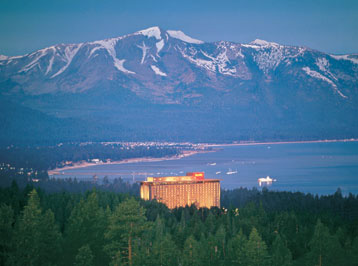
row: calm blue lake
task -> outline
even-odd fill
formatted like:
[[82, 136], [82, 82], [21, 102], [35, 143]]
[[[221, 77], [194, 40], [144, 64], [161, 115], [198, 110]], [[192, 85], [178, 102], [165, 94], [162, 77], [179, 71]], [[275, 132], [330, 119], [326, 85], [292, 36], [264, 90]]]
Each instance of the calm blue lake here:
[[[222, 188], [231, 189], [241, 187], [259, 187], [258, 178], [269, 176], [277, 180], [267, 187], [272, 190], [300, 191], [316, 194], [333, 194], [339, 186], [344, 194], [352, 193], [358, 195], [358, 142], [335, 142], [331, 143], [307, 143], [271, 144], [240, 146], [227, 146], [215, 147], [216, 152], [198, 154], [178, 160], [172, 160], [156, 162], [147, 162], [112, 165], [99, 165], [65, 171], [63, 177], [73, 176], [82, 177], [89, 177], [96, 173], [100, 178], [106, 175], [110, 178], [120, 177], [137, 181], [144, 180], [146, 176], [183, 175], [187, 172], [201, 171], [205, 172], [206, 178], [220, 178]], [[226, 174], [233, 171], [233, 174]]]

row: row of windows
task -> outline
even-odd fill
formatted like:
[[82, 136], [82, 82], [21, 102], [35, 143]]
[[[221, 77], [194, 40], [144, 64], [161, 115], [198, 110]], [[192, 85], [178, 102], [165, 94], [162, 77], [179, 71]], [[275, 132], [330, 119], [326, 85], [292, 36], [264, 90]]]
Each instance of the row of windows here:
[[219, 182], [211, 183], [182, 184], [174, 185], [161, 185], [151, 186], [151, 199], [155, 198], [159, 201], [165, 203], [169, 208], [173, 208], [178, 206], [182, 206], [189, 205], [194, 203], [198, 205], [198, 207], [204, 207], [219, 206], [220, 192], [220, 186]]

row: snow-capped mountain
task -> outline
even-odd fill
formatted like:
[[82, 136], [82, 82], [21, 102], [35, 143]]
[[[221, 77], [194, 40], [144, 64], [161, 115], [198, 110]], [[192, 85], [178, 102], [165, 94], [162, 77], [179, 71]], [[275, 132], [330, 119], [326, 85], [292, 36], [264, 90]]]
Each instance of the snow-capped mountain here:
[[[96, 105], [115, 106], [113, 94], [117, 95], [120, 102], [130, 94], [131, 104], [186, 106], [192, 107], [200, 105], [204, 108], [230, 109], [223, 119], [243, 121], [252, 116], [253, 121], [267, 116], [266, 111], [272, 114], [271, 119], [283, 119], [288, 122], [297, 119], [303, 120], [310, 116], [302, 115], [307, 109], [314, 112], [323, 112], [329, 105], [333, 113], [332, 118], [342, 111], [342, 116], [349, 117], [358, 109], [354, 106], [358, 99], [358, 55], [330, 55], [306, 47], [288, 46], [257, 39], [250, 43], [244, 44], [224, 41], [208, 43], [188, 36], [181, 31], [165, 30], [158, 27], [153, 27], [123, 36], [98, 41], [75, 44], [61, 44], [42, 49], [26, 55], [9, 57], [0, 54], [0, 96], [31, 108], [65, 117], [73, 115], [64, 111], [70, 98], [86, 97], [102, 95], [102, 102]], [[319, 119], [318, 113], [311, 116]], [[245, 128], [250, 129], [249, 121]], [[356, 119], [347, 123], [355, 123]], [[265, 128], [271, 127], [268, 123]]]

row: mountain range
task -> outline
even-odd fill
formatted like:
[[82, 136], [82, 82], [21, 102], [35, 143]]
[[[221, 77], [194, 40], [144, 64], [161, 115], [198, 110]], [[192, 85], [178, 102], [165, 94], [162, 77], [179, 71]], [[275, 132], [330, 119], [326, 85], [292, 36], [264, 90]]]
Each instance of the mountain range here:
[[358, 137], [358, 54], [336, 55], [324, 53], [307, 47], [289, 46], [257, 39], [250, 43], [244, 44], [226, 41], [206, 42], [189, 37], [183, 32], [153, 27], [123, 36], [97, 41], [74, 44], [59, 44], [20, 56], [0, 56], [0, 120], [1, 126], [0, 141], [5, 142], [27, 141], [154, 140], [224, 142], [247, 140], [286, 140], [346, 138]]

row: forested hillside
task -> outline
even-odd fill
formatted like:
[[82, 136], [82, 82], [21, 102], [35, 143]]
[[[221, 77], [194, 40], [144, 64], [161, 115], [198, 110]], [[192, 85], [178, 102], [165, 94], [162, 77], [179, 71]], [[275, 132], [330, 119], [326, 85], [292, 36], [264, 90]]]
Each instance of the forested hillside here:
[[193, 206], [171, 210], [167, 209], [165, 205], [149, 201], [145, 202], [126, 193], [116, 193], [97, 189], [81, 193], [48, 193], [28, 185], [21, 190], [14, 181], [11, 187], [0, 189], [0, 265], [191, 265], [354, 265], [358, 264], [358, 197], [351, 195], [343, 198], [339, 190], [334, 195], [317, 197], [300, 193], [262, 191], [242, 189], [230, 191], [222, 191], [222, 209], [197, 209]]

